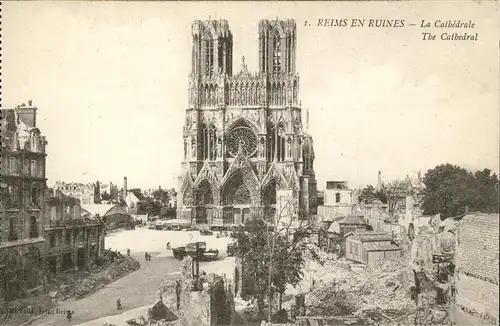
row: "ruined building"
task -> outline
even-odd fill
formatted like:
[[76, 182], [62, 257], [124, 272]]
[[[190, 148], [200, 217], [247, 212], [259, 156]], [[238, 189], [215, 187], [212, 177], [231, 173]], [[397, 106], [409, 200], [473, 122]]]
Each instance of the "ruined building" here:
[[105, 226], [103, 222], [97, 218], [92, 217], [88, 218], [83, 216], [83, 211], [78, 198], [65, 195], [62, 191], [57, 190], [47, 193], [46, 209], [48, 217], [48, 222], [45, 227], [45, 235], [46, 241], [44, 251], [44, 259], [49, 272], [57, 274], [62, 271], [75, 271], [79, 269], [89, 268], [91, 263], [95, 258], [99, 257], [104, 249]]
[[1, 110], [2, 123], [1, 142], [1, 162], [0, 239], [0, 276], [4, 281], [0, 286], [0, 298], [9, 298], [13, 299], [21, 296], [30, 290], [38, 287], [42, 284], [43, 270], [41, 257], [45, 240], [43, 235], [44, 215], [44, 205], [46, 186], [46, 148], [47, 142], [36, 124], [37, 108], [29, 102], [13, 109]]
[[184, 152], [183, 169], [177, 203], [177, 217], [190, 220], [197, 224], [208, 225], [221, 225], [240, 224], [252, 216], [290, 218], [307, 217], [316, 204], [316, 181], [313, 167], [314, 157], [312, 137], [306, 133], [302, 118], [302, 110], [299, 98], [299, 77], [296, 71], [297, 30], [295, 20], [261, 20], [258, 25], [258, 48], [259, 68], [257, 72], [249, 72], [243, 57], [240, 71], [233, 75], [233, 38], [228, 21], [222, 20], [194, 21], [192, 25], [192, 62], [189, 80], [189, 104], [187, 108], [183, 132]]
[[95, 185], [91, 183], [84, 184], [82, 183], [71, 182], [57, 181], [54, 186], [54, 189], [60, 191], [67, 196], [74, 197], [80, 200], [80, 204], [94, 204]]

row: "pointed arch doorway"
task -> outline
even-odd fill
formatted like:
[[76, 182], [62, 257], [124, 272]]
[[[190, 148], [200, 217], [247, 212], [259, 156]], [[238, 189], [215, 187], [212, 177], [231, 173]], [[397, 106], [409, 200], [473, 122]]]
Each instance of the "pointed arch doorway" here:
[[212, 187], [208, 181], [204, 179], [199, 185], [195, 193], [195, 201], [196, 205], [195, 220], [196, 224], [208, 224], [212, 220], [214, 200], [213, 197]]
[[247, 219], [250, 218], [252, 202], [252, 195], [245, 175], [239, 171], [233, 175], [224, 186], [223, 191], [223, 202], [224, 206], [223, 215], [223, 221], [224, 225], [233, 224], [239, 225], [244, 224]]

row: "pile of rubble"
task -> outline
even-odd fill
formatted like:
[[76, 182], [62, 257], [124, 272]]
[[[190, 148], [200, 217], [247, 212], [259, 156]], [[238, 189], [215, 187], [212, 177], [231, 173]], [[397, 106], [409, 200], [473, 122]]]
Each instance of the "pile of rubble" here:
[[97, 273], [90, 273], [86, 272], [82, 274], [75, 274], [73, 278], [71, 278], [60, 284], [57, 290], [49, 293], [51, 297], [61, 300], [65, 300], [71, 298], [81, 298], [130, 273], [140, 268], [140, 263], [134, 258], [126, 256], [121, 256], [119, 257], [114, 257], [114, 259], [105, 265], [103, 265]]
[[171, 311], [163, 302], [162, 300], [158, 300], [152, 308], [148, 309], [148, 316], [141, 316], [127, 320], [127, 324], [134, 326], [167, 326], [181, 325], [178, 316]]
[[322, 264], [326, 263], [328, 260], [328, 254], [317, 246], [313, 239], [305, 239], [307, 250], [304, 255], [306, 259], [312, 260]]
[[306, 306], [323, 308], [321, 309], [312, 309], [311, 313], [316, 314], [326, 315], [330, 312], [337, 314], [352, 314], [358, 316], [364, 316], [366, 312], [378, 310], [382, 313], [389, 311], [406, 315], [417, 308], [408, 290], [411, 285], [411, 280], [408, 276], [408, 269], [401, 261], [386, 261], [370, 265], [365, 270], [358, 272], [350, 271], [348, 262], [331, 261], [324, 264], [324, 271], [315, 271], [315, 278], [320, 280], [330, 274], [334, 278], [324, 283], [319, 283], [317, 288], [312, 293], [306, 297]]

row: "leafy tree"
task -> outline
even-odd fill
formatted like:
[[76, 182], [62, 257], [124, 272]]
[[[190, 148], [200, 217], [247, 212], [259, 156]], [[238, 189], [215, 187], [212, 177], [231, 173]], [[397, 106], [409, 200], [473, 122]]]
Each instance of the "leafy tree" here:
[[423, 206], [424, 214], [435, 214], [440, 213], [443, 219], [449, 217], [456, 216], [464, 213], [465, 207], [469, 207], [471, 211], [479, 210], [485, 212], [498, 212], [498, 178], [495, 174], [491, 175], [491, 170], [487, 169], [473, 173], [461, 167], [447, 163], [428, 170], [425, 175], [423, 181], [425, 188], [423, 192]]
[[381, 189], [376, 191], [375, 194], [376, 198], [382, 202], [383, 204], [387, 204], [388, 202], [388, 196], [384, 189], [383, 188]]
[[282, 310], [282, 298], [286, 290], [287, 283], [295, 287], [303, 279], [303, 273], [302, 266], [305, 261], [304, 253], [308, 251], [307, 242], [305, 241], [310, 235], [310, 231], [308, 227], [301, 226], [290, 235], [291, 230], [287, 229], [281, 231], [283, 232], [275, 234], [275, 252], [272, 258], [272, 264], [275, 266], [273, 270], [272, 280], [273, 292], [277, 292], [279, 295], [279, 301], [278, 310]]
[[370, 204], [374, 202], [377, 198], [375, 194], [375, 190], [373, 186], [371, 185], [369, 185], [362, 189], [362, 190], [359, 196], [359, 201], [366, 204]]
[[110, 188], [110, 200], [118, 200], [119, 193], [118, 188], [117, 186], [113, 184]]
[[166, 206], [169, 200], [169, 196], [168, 192], [160, 187], [156, 190], [153, 193], [153, 198], [163, 206]]
[[499, 182], [497, 174], [491, 174], [491, 169], [484, 169], [481, 171], [476, 171], [474, 175], [476, 183], [476, 196], [477, 196], [475, 205], [483, 212], [493, 213], [494, 212], [499, 212]]
[[359, 199], [359, 201], [365, 204], [371, 204], [377, 200], [379, 200], [383, 203], [386, 204], [388, 200], [388, 198], [384, 188], [377, 190], [371, 185], [369, 185], [362, 189], [358, 199]]
[[236, 232], [232, 233], [232, 237], [237, 240], [238, 245], [236, 255], [237, 257], [241, 258], [246, 279], [252, 278], [252, 283], [246, 283], [242, 290], [242, 296], [256, 303], [260, 314], [263, 315], [265, 301], [265, 297], [269, 284], [268, 280], [269, 274], [270, 250], [268, 238], [268, 224], [262, 219], [256, 219], [250, 219], [246, 221], [243, 227], [239, 227]]
[[145, 199], [139, 202], [138, 205], [138, 213], [141, 214], [156, 215], [160, 215], [161, 211], [161, 205], [157, 202], [151, 198], [145, 198]]
[[[245, 276], [241, 295], [257, 304], [259, 314], [263, 317], [266, 300], [269, 308], [269, 319], [271, 315], [271, 304], [274, 292], [281, 296], [279, 303], [281, 308], [281, 300], [287, 284], [297, 285], [303, 277], [303, 264], [305, 260], [304, 254], [307, 250], [307, 239], [311, 232], [311, 226], [304, 221], [296, 228], [291, 229], [291, 222], [286, 225], [276, 223], [274, 226], [262, 218], [254, 218], [246, 221], [245, 225], [240, 227], [231, 236], [237, 240], [238, 246], [236, 256], [242, 259]], [[252, 282], [247, 282], [250, 278]]]
[[108, 201], [111, 199], [110, 193], [109, 195], [105, 190], [101, 196], [101, 200]]

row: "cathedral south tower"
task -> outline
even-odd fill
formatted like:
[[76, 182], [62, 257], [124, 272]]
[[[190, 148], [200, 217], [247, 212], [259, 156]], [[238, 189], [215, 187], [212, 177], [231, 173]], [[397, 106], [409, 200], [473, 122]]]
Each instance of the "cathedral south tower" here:
[[259, 216], [271, 221], [284, 223], [291, 220], [307, 219], [316, 204], [316, 181], [313, 167], [314, 155], [312, 139], [304, 130], [299, 95], [299, 78], [295, 69], [297, 32], [295, 20], [261, 20], [258, 25], [258, 48], [259, 72], [249, 72], [242, 57], [240, 72], [233, 74], [233, 38], [228, 21], [222, 20], [194, 21], [192, 25], [192, 37], [191, 70], [189, 78], [189, 103], [185, 113], [185, 122], [183, 130], [184, 158], [182, 163], [183, 171], [180, 181], [177, 218], [186, 219], [199, 226], [226, 226], [243, 224], [247, 219]]

